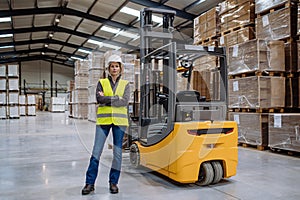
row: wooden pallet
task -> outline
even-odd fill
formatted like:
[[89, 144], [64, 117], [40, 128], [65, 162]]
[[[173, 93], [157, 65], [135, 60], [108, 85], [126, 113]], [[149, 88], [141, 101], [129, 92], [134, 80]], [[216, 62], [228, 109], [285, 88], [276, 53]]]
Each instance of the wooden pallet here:
[[287, 108], [229, 108], [229, 111], [234, 112], [238, 112], [255, 113], [283, 113], [288, 112], [286, 111], [291, 109]]
[[295, 150], [294, 151], [292, 150], [288, 150], [275, 147], [269, 147], [270, 150], [275, 153], [278, 153], [291, 156], [295, 156], [300, 157], [300, 152], [299, 152]]
[[284, 2], [281, 4], [275, 6], [267, 10], [261, 11], [260, 13], [256, 13], [258, 17], [261, 17], [268, 14], [276, 11], [281, 9], [288, 8], [289, 8], [296, 5], [295, 4], [294, 2], [287, 1], [289, 2]]
[[241, 146], [247, 148], [254, 148], [261, 151], [267, 150], [269, 148], [267, 146], [259, 145], [250, 144], [246, 143], [239, 142], [239, 146]]
[[211, 42], [215, 42], [215, 46], [217, 46], [217, 42], [216, 44], [218, 37], [219, 39], [220, 35], [219, 33], [218, 35], [207, 38], [200, 40], [193, 44], [196, 45], [205, 45], [205, 43]]
[[285, 77], [286, 73], [281, 71], [248, 71], [250, 72], [246, 72], [230, 75], [229, 74], [229, 79], [232, 79], [241, 78], [253, 76], [270, 76]]
[[230, 33], [240, 30], [244, 28], [251, 27], [255, 27], [255, 23], [251, 22], [243, 25], [241, 25], [237, 26], [226, 30], [227, 31], [223, 31], [219, 34], [222, 36], [228, 35]]

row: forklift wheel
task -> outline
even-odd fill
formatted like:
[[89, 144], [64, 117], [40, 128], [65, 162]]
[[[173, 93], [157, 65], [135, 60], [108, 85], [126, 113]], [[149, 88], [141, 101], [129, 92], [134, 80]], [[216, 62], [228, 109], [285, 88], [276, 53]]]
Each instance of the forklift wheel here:
[[217, 161], [212, 161], [214, 162], [211, 162], [214, 172], [214, 177], [212, 183], [213, 184], [215, 184], [219, 182], [223, 177], [223, 169], [221, 163]]
[[205, 186], [211, 184], [214, 178], [214, 171], [212, 166], [210, 162], [204, 162], [206, 163], [202, 163], [202, 165], [201, 165], [198, 178], [198, 182], [196, 184], [201, 186]]
[[135, 143], [131, 145], [130, 148], [130, 162], [133, 167], [138, 168], [140, 165], [140, 155], [138, 147]]

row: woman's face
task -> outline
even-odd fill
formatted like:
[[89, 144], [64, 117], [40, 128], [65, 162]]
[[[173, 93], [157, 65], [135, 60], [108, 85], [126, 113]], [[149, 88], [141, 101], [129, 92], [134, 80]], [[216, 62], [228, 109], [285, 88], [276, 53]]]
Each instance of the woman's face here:
[[118, 62], [111, 62], [109, 68], [109, 72], [111, 75], [112, 76], [118, 76], [121, 72], [121, 68]]

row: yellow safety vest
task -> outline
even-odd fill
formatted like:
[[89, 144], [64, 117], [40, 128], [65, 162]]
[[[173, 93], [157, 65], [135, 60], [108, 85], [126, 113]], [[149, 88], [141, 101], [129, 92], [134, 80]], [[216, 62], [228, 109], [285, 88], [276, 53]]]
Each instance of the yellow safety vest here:
[[[99, 106], [97, 112], [97, 120], [96, 124], [99, 125], [108, 125], [113, 124], [123, 126], [128, 126], [128, 118], [127, 107], [125, 106], [121, 107], [107, 106]], [[125, 88], [128, 83], [128, 81], [124, 80], [119, 80], [115, 93], [114, 95], [110, 82], [108, 78], [104, 78], [106, 79], [101, 79], [99, 80], [102, 86], [104, 94], [104, 96], [113, 96], [117, 95], [120, 97], [122, 97], [125, 91]]]

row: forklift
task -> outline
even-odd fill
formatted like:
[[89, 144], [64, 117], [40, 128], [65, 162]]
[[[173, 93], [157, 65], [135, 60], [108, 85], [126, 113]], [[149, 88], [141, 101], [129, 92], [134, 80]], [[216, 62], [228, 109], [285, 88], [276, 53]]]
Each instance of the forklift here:
[[[129, 150], [131, 165], [136, 168], [141, 166], [157, 172], [179, 183], [194, 183], [203, 186], [217, 183], [224, 178], [228, 178], [236, 174], [238, 159], [238, 133], [236, 121], [226, 121], [227, 111], [227, 70], [225, 49], [211, 46], [201, 46], [182, 44], [173, 41], [173, 23], [176, 12], [168, 10], [152, 8], [143, 8], [140, 13], [141, 42], [140, 57], [140, 88], [139, 95], [135, 94], [133, 109], [138, 110], [136, 115], [131, 115], [129, 129], [132, 140]], [[220, 87], [220, 97], [218, 101], [208, 101], [197, 91], [190, 88], [191, 79], [194, 61], [204, 56], [215, 56], [219, 58]], [[177, 91], [178, 67], [183, 71], [182, 77], [187, 79], [187, 87], [182, 91]], [[153, 25], [153, 14], [162, 16], [163, 21], [162, 26]], [[160, 61], [162, 67], [157, 66]], [[133, 138], [135, 132], [137, 136]]]

